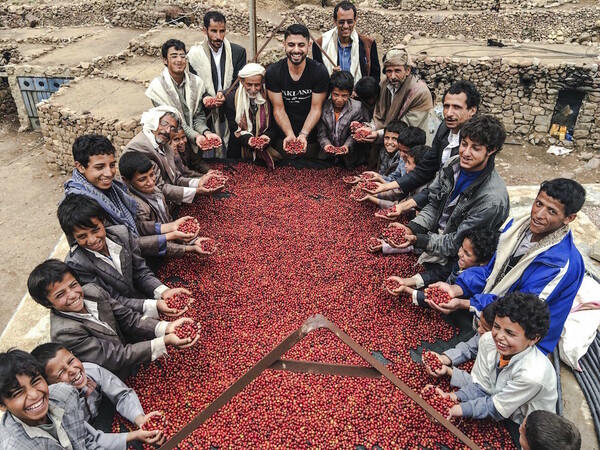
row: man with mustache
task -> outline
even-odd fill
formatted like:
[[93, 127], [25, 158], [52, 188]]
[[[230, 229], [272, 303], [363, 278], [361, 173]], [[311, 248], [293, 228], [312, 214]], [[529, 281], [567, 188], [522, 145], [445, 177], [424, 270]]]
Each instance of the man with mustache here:
[[[412, 60], [404, 46], [396, 46], [387, 52], [383, 60], [385, 78], [380, 84], [380, 96], [375, 108], [371, 125], [370, 134], [365, 138], [357, 141], [367, 143], [382, 142], [384, 129], [391, 120], [400, 120], [410, 126], [414, 126], [423, 129], [427, 134], [428, 115], [433, 106], [431, 93], [425, 83], [412, 73]], [[369, 160], [369, 166], [373, 168], [377, 167], [378, 153], [378, 146], [373, 145], [371, 149], [371, 154]]]
[[[357, 22], [357, 9], [354, 3], [344, 0], [339, 3], [334, 7], [333, 16], [335, 27], [325, 33], [313, 43], [312, 50], [313, 59], [324, 64], [330, 74], [334, 71], [348, 71], [353, 75], [355, 84], [364, 76], [373, 76], [379, 81], [381, 74], [376, 42], [372, 37], [356, 33], [355, 29]], [[337, 66], [332, 65], [328, 58], [322, 56], [321, 47], [333, 61], [337, 61]]]
[[[432, 181], [439, 170], [450, 158], [458, 154], [460, 141], [460, 132], [464, 124], [477, 113], [480, 101], [480, 95], [474, 84], [469, 81], [461, 80], [453, 83], [443, 96], [443, 108], [444, 120], [438, 128], [430, 149], [412, 172], [380, 185], [375, 192], [380, 193], [399, 188], [405, 196], [412, 191]], [[428, 190], [426, 189], [398, 205], [393, 217], [399, 217], [403, 212], [413, 208], [423, 208], [427, 202]]]
[[[215, 156], [221, 158], [227, 157], [226, 147], [229, 140], [230, 131], [228, 127], [223, 106], [226, 100], [223, 92], [228, 89], [237, 77], [240, 70], [246, 63], [247, 59], [246, 50], [237, 44], [230, 43], [226, 36], [226, 17], [218, 11], [209, 11], [203, 17], [203, 30], [206, 36], [205, 40], [191, 47], [188, 53], [188, 58], [190, 65], [190, 70], [198, 75], [202, 80], [207, 93], [202, 100], [205, 107], [210, 111], [209, 117], [209, 125], [214, 132], [220, 136], [223, 142], [223, 146], [215, 150]], [[209, 157], [211, 156], [212, 151], [204, 154]]]
[[167, 201], [179, 204], [192, 202], [197, 194], [208, 195], [212, 192], [204, 188], [203, 184], [209, 177], [211, 172], [200, 178], [185, 178], [175, 165], [173, 151], [168, 144], [178, 128], [180, 123], [179, 116], [177, 110], [171, 107], [165, 105], [153, 108], [142, 114], [141, 121], [143, 128], [125, 147], [125, 152], [134, 151], [144, 154], [152, 161], [156, 178], [156, 186], [161, 190]]
[[275, 138], [277, 131], [273, 116], [273, 109], [267, 97], [264, 85], [265, 68], [258, 63], [249, 63], [239, 72], [240, 82], [236, 90], [228, 95], [226, 105], [226, 113], [230, 129], [235, 131], [231, 137], [228, 152], [229, 156], [235, 158], [252, 158], [253, 160], [257, 157], [265, 161], [269, 169], [274, 169], [274, 161], [280, 158], [278, 152], [271, 147], [271, 141]]
[[310, 41], [309, 31], [305, 26], [298, 24], [292, 24], [286, 30], [284, 36], [284, 47], [287, 57], [270, 65], [266, 73], [266, 87], [269, 98], [273, 106], [274, 117], [281, 131], [279, 138], [274, 147], [285, 154], [289, 144], [293, 142], [299, 142], [303, 152], [307, 157], [316, 158], [319, 150], [316, 137], [316, 126], [320, 119], [323, 105], [328, 93], [329, 81], [329, 75], [325, 66], [307, 57]]

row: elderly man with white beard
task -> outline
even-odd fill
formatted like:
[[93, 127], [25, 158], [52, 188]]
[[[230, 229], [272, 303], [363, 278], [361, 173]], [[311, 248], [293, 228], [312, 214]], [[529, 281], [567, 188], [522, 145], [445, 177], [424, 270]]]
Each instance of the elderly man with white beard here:
[[277, 136], [277, 129], [273, 115], [273, 109], [267, 97], [264, 85], [265, 68], [256, 63], [248, 63], [239, 72], [240, 82], [236, 90], [228, 94], [226, 102], [226, 114], [230, 130], [232, 130], [227, 156], [235, 158], [250, 158], [254, 160], [258, 157], [266, 162], [268, 169], [274, 169], [274, 161], [281, 158], [280, 154], [271, 147], [271, 141]]
[[145, 111], [140, 118], [143, 128], [125, 147], [125, 152], [135, 151], [146, 155], [152, 162], [156, 179], [156, 186], [161, 190], [167, 201], [179, 204], [192, 202], [197, 194], [204, 195], [210, 195], [212, 191], [205, 189], [203, 183], [211, 172], [201, 178], [185, 178], [175, 165], [173, 151], [168, 144], [181, 123], [178, 111], [172, 107], [164, 105]]

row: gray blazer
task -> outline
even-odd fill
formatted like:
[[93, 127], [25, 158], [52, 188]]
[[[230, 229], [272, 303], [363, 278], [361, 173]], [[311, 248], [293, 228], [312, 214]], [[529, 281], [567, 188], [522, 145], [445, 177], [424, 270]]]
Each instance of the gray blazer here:
[[[52, 414], [64, 411], [60, 425], [66, 434], [74, 450], [100, 450], [104, 448], [97, 443], [98, 435], [103, 433], [97, 431], [84, 421], [83, 411], [80, 407], [78, 391], [67, 383], [59, 383], [49, 386], [49, 412]], [[6, 412], [2, 418], [0, 429], [0, 448], [7, 450], [60, 450], [65, 448], [59, 442], [47, 435], [42, 435], [31, 438], [21, 423], [16, 420], [12, 414]]]
[[106, 226], [106, 237], [121, 246], [120, 260], [122, 274], [109, 264], [78, 245], [75, 245], [65, 259], [65, 263], [73, 270], [79, 282], [83, 285], [93, 283], [107, 291], [111, 298], [136, 311], [143, 312], [144, 299], [153, 299], [155, 289], [163, 284], [160, 280], [156, 278], [142, 257], [135, 237], [131, 235], [126, 227], [122, 225]]
[[190, 178], [184, 177], [175, 165], [173, 151], [168, 145], [164, 145], [164, 156], [155, 150], [148, 138], [143, 132], [140, 132], [129, 142], [125, 148], [124, 152], [135, 151], [147, 155], [152, 162], [154, 171], [156, 178], [156, 186], [160, 188], [167, 200], [180, 204], [183, 201], [184, 191], [183, 187], [189, 187]]
[[130, 374], [130, 369], [137, 366], [151, 361], [151, 339], [155, 338], [155, 328], [159, 321], [147, 317], [124, 306], [115, 300], [103, 289], [93, 284], [83, 286], [85, 300], [96, 302], [98, 307], [99, 319], [107, 324], [111, 329], [105, 327], [88, 319], [70, 316], [54, 309], [51, 310], [50, 325], [51, 341], [61, 343], [72, 351], [74, 355], [84, 362], [93, 362], [116, 374], [121, 378]]
[[[137, 201], [138, 207], [136, 217], [136, 224], [141, 235], [142, 234], [148, 233], [152, 234], [156, 231], [152, 228], [150, 228], [150, 224], [158, 223], [158, 213], [151, 204], [131, 191], [128, 194]], [[185, 252], [185, 245], [183, 244], [171, 241], [166, 241], [166, 248], [165, 255], [167, 256], [180, 258], [184, 256]], [[169, 210], [161, 190], [155, 187], [155, 192], [163, 203], [167, 214], [169, 214]], [[159, 245], [158, 240], [156, 245]], [[171, 220], [173, 219], [169, 216]]]

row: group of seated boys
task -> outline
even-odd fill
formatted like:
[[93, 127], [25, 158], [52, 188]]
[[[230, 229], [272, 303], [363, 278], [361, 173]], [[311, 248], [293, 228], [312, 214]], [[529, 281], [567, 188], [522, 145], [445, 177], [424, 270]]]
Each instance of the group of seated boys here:
[[[553, 353], [583, 277], [584, 267], [569, 227], [585, 201], [585, 190], [577, 182], [560, 178], [543, 183], [528, 214], [508, 220], [508, 191], [493, 163], [507, 136], [499, 119], [479, 112], [480, 94], [471, 82], [458, 80], [443, 94], [443, 119], [429, 147], [426, 132], [400, 116], [388, 122], [364, 152], [350, 125], [371, 126], [374, 99], [383, 94], [370, 76], [356, 84], [350, 72], [335, 69], [328, 78], [328, 98], [319, 105], [320, 118], [305, 114], [296, 137], [305, 147], [313, 137], [320, 156], [338, 154], [332, 161], [352, 168], [366, 160], [366, 153], [376, 148], [377, 169], [354, 176], [351, 182], [374, 181], [359, 199], [379, 206], [392, 227], [400, 229], [404, 239], [391, 241], [379, 236], [369, 246], [370, 252], [396, 255], [417, 254], [424, 271], [405, 278], [390, 275], [388, 291], [395, 296], [405, 295], [417, 306], [434, 309], [450, 318], [470, 313], [478, 332], [468, 341], [437, 355], [442, 368], [426, 367], [432, 378], [449, 376], [454, 392], [437, 391], [455, 402], [447, 417], [490, 418], [504, 422], [515, 443], [523, 449], [578, 449], [582, 441], [574, 424], [555, 414], [557, 398], [556, 374], [547, 354]], [[208, 180], [224, 175], [214, 170], [192, 170], [189, 159], [194, 153], [186, 136], [192, 126], [172, 105], [156, 105], [141, 117], [143, 130], [128, 144], [118, 163], [121, 179], [116, 178], [116, 151], [108, 138], [94, 133], [78, 137], [73, 144], [74, 170], [56, 214], [71, 247], [64, 262], [50, 258], [33, 269], [28, 280], [28, 291], [36, 302], [50, 309], [51, 341], [28, 353], [16, 349], [0, 354], [0, 409], [5, 412], [0, 427], [1, 448], [123, 449], [133, 441], [160, 445], [165, 439], [161, 431], [146, 431], [142, 425], [160, 412], [145, 413], [135, 392], [120, 381], [140, 367], [167, 355], [170, 348], [187, 349], [200, 339], [178, 337], [174, 329], [192, 319], [185, 317], [186, 309], [169, 308], [167, 299], [190, 291], [166, 286], [153, 272], [163, 256], [182, 257], [187, 253], [208, 256], [198, 232], [180, 231], [182, 223], [195, 220], [187, 215], [174, 220], [179, 203], [190, 203], [199, 195], [211, 195], [223, 187], [209, 187]], [[259, 122], [274, 119], [287, 130], [296, 127], [294, 114], [282, 121], [279, 98], [283, 82], [273, 70], [266, 72], [268, 97], [264, 90], [265, 71], [256, 64], [239, 74], [244, 95], [220, 95], [220, 104], [229, 102], [229, 126], [239, 132], [229, 142], [249, 146], [248, 119], [254, 122], [256, 138], [264, 131]], [[109, 434], [112, 407], [138, 428], [128, 433]], [[455, 367], [474, 358], [471, 374]], [[444, 303], [431, 298], [434, 288], [448, 297]], [[214, 134], [203, 125], [205, 133], [196, 143], [201, 145]], [[271, 98], [276, 101], [265, 117], [258, 117]], [[293, 76], [296, 53], [286, 50]], [[311, 60], [312, 75], [326, 70]], [[304, 34], [293, 27], [286, 38]], [[396, 52], [391, 56], [407, 63], [407, 58]], [[178, 317], [172, 321], [160, 320], [160, 315]], [[180, 52], [178, 43], [166, 47]], [[273, 154], [261, 156], [272, 163]]]

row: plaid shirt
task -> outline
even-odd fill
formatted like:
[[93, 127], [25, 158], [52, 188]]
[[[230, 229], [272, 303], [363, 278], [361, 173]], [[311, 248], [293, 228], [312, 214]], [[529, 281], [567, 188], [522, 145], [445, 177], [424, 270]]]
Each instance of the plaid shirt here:
[[96, 443], [99, 433], [84, 421], [83, 411], [80, 407], [78, 391], [64, 383], [49, 385], [49, 414], [53, 419], [59, 436], [69, 440], [69, 445], [63, 446], [49, 434], [36, 427], [29, 427], [8, 412], [3, 415], [0, 427], [0, 448], [7, 450], [59, 450], [63, 449], [82, 450], [100, 450], [104, 448]]

